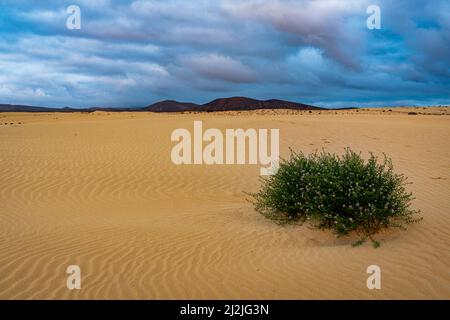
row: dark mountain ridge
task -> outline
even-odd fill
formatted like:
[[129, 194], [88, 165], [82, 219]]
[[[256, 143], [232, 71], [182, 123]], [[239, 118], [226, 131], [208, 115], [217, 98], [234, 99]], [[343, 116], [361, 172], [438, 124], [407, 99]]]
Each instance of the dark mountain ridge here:
[[319, 110], [323, 108], [305, 104], [281, 100], [274, 99], [266, 100], [259, 100], [243, 97], [233, 97], [231, 98], [227, 98], [217, 99], [210, 102], [201, 106], [203, 111], [234, 111], [245, 110], [268, 109], [284, 109], [307, 110]]
[[159, 112], [176, 112], [193, 110], [199, 107], [199, 105], [194, 103], [184, 102], [180, 102], [173, 100], [165, 100], [153, 104], [144, 108], [148, 111]]
[[71, 108], [67, 107], [61, 108], [32, 106], [22, 105], [0, 104], [0, 112], [83, 112], [106, 111], [113, 112], [136, 111], [167, 112], [181, 112], [188, 111], [207, 112], [230, 111], [242, 111], [264, 109], [283, 109], [306, 110], [324, 110], [324, 108], [314, 106], [300, 103], [275, 99], [265, 100], [260, 100], [243, 97], [232, 97], [230, 98], [220, 98], [201, 105], [188, 102], [180, 102], [173, 100], [168, 100], [160, 101], [145, 107], [131, 107], [121, 108], [103, 107], [81, 108]]

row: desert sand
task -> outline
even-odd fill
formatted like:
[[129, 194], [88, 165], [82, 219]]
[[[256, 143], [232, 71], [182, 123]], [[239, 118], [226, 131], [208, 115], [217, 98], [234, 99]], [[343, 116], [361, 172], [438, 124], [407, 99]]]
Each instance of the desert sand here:
[[[315, 112], [272, 111], [170, 114], [136, 113], [0, 113], [0, 299], [392, 299], [450, 299], [450, 108], [428, 109], [417, 108], [348, 110]], [[172, 130], [179, 128], [192, 128], [193, 120], [203, 120], [205, 128], [280, 128], [280, 154], [287, 158], [290, 148], [310, 153], [317, 148], [339, 153], [346, 147], [380, 155], [384, 152], [392, 158], [397, 172], [406, 174], [413, 184], [408, 187], [415, 195], [414, 208], [422, 210], [423, 222], [409, 226], [407, 231], [396, 230], [379, 235], [381, 247], [375, 250], [369, 242], [359, 247], [350, 246], [354, 239], [337, 239], [330, 233], [311, 229], [306, 226], [278, 226], [254, 211], [244, 192], [256, 192], [260, 186], [259, 165], [174, 165], [170, 158]], [[373, 264], [381, 266], [382, 290], [368, 290], [366, 267]], [[81, 266], [81, 290], [68, 290], [66, 268], [72, 264]]]

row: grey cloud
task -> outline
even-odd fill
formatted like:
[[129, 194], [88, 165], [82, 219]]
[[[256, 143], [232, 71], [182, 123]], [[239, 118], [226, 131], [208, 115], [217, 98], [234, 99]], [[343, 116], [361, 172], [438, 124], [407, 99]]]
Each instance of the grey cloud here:
[[329, 57], [349, 68], [356, 70], [359, 66], [359, 62], [356, 58], [362, 48], [360, 32], [361, 27], [355, 29], [349, 18], [355, 14], [364, 17], [367, 1], [337, 1], [333, 0], [325, 2], [315, 1], [263, 1], [259, 0], [241, 1], [230, 0], [225, 2], [222, 7], [225, 12], [238, 19], [248, 19], [271, 25], [278, 30], [292, 35], [291, 40], [294, 45], [310, 45], [322, 48]]
[[445, 0], [425, 1], [414, 0], [376, 1], [382, 8], [382, 30], [370, 31], [365, 27], [367, 0], [334, 0], [320, 1], [306, 0], [186, 1], [182, 0], [148, 1], [105, 0], [95, 1], [81, 0], [76, 2], [82, 8], [82, 30], [72, 31], [65, 29], [65, 8], [74, 1], [41, 1], [3, 0], [7, 20], [0, 31], [0, 102], [40, 103], [50, 105], [145, 105], [155, 100], [169, 98], [202, 102], [218, 96], [247, 95], [257, 98], [280, 98], [296, 100], [308, 103], [336, 104], [408, 101], [436, 101], [449, 102], [450, 36], [449, 2]]
[[255, 72], [242, 63], [229, 57], [216, 54], [207, 54], [205, 55], [198, 55], [183, 57], [180, 60], [181, 64], [185, 65], [198, 73], [207, 77], [237, 83], [242, 83], [257, 82], [257, 76]]

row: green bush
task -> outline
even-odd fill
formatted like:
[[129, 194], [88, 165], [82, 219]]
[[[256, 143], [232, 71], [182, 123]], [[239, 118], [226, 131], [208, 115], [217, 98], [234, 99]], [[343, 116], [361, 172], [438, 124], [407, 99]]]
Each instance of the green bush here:
[[361, 237], [354, 245], [362, 244], [369, 238], [376, 248], [380, 245], [374, 240], [373, 235], [384, 229], [391, 227], [397, 227], [405, 229], [405, 225], [420, 221], [419, 211], [410, 210], [410, 204], [413, 199], [412, 194], [407, 192], [405, 188], [407, 178], [402, 175], [394, 173], [391, 160], [384, 156], [384, 161], [378, 164], [378, 158], [371, 154], [368, 160], [364, 161], [360, 154], [354, 152], [347, 148], [341, 157], [324, 151], [307, 156], [302, 153], [292, 153], [290, 159], [281, 161], [279, 170], [276, 174], [262, 179], [262, 187], [259, 192], [251, 195], [256, 210], [265, 216], [280, 223], [302, 222], [308, 220], [316, 227], [320, 229], [330, 229], [338, 236], [344, 236], [352, 232], [360, 233]]

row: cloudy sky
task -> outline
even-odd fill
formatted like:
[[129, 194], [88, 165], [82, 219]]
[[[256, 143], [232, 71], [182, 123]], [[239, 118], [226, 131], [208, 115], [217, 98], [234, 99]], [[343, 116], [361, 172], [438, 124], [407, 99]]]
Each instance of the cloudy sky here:
[[[144, 106], [163, 99], [173, 99], [203, 103], [218, 97], [245, 96], [261, 99], [278, 98], [330, 107], [415, 104], [415, 105], [450, 104], [450, 1], [446, 0], [233, 0], [160, 0], [139, 1], [115, 0], [76, 0], [66, 1], [0, 0], [0, 103], [82, 107], [89, 106]], [[373, 4], [381, 7], [381, 30], [369, 30], [366, 25], [368, 6]], [[81, 10], [81, 29], [69, 30], [66, 25], [69, 5], [78, 5]]]

